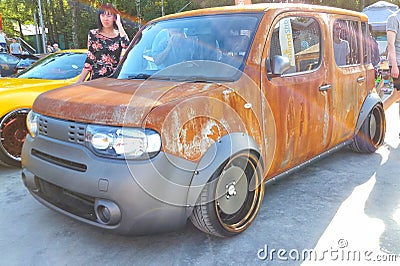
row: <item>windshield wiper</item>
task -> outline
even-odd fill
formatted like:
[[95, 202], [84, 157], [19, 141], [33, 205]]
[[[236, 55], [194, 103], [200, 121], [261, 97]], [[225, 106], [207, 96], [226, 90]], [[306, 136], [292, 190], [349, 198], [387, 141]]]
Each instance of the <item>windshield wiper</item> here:
[[132, 75], [127, 77], [127, 79], [147, 79], [164, 80], [172, 80], [172, 78], [168, 76], [153, 75], [145, 74], [138, 74], [136, 75]]
[[235, 80], [235, 79], [228, 77], [218, 77], [196, 76], [178, 76], [180, 77], [172, 76], [168, 76], [156, 75], [158, 74], [152, 75], [146, 74], [140, 73], [142, 74], [132, 75], [127, 77], [127, 79], [146, 79], [163, 80], [174, 81], [187, 82], [210, 83], [227, 82], [231, 82]]
[[142, 73], [141, 74], [133, 75], [127, 77], [127, 79], [147, 79], [151, 77], [151, 75]]
[[228, 77], [216, 77], [198, 76], [189, 76], [185, 77], [175, 78], [175, 80], [190, 82], [201, 83], [212, 83], [227, 82], [231, 82], [235, 80], [235, 79]]

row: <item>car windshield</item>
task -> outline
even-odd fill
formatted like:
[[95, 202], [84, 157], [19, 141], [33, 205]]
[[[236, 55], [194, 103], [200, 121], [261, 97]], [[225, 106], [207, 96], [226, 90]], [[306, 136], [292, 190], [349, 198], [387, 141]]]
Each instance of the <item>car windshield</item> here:
[[238, 78], [244, 66], [253, 38], [262, 15], [261, 13], [235, 13], [237, 14], [223, 15], [201, 16], [166, 20], [150, 24], [137, 35], [136, 43], [129, 52], [125, 60], [116, 73], [118, 79], [144, 79], [148, 78], [161, 79], [205, 82], [234, 80]]
[[19, 78], [40, 79], [44, 79], [57, 80], [74, 78], [81, 73], [86, 57], [86, 53], [80, 53], [67, 52], [63, 53], [57, 53], [51, 54], [31, 65], [32, 66], [16, 75], [15, 77]]
[[20, 59], [14, 56], [4, 53], [0, 53], [0, 63], [5, 64], [17, 64], [20, 60]]

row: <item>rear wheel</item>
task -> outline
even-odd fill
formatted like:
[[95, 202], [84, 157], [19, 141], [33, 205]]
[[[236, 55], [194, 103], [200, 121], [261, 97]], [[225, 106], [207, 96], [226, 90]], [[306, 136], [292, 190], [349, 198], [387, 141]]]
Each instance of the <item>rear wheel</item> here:
[[253, 153], [247, 151], [243, 151], [233, 156], [217, 171], [205, 187], [202, 192], [190, 218], [193, 224], [199, 229], [207, 233], [222, 237], [232, 236], [242, 232], [248, 228], [258, 213], [263, 200], [264, 190], [263, 178], [258, 165], [258, 156]]
[[19, 109], [9, 113], [2, 118], [0, 122], [0, 164], [7, 166], [12, 166], [21, 167], [21, 156], [22, 146], [25, 140], [26, 136], [28, 132], [26, 125], [26, 117], [30, 109]]
[[374, 107], [368, 115], [368, 116], [363, 123], [359, 131], [355, 137], [350, 147], [357, 152], [368, 153], [372, 153], [376, 151], [382, 144], [384, 140], [386, 127], [385, 114], [382, 106], [379, 104], [374, 106]]

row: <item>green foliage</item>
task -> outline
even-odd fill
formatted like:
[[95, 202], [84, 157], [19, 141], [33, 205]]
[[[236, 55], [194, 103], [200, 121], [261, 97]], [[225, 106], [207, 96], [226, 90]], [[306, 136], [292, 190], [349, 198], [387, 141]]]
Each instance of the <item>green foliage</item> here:
[[20, 27], [24, 24], [33, 24], [33, 10], [37, 9], [34, 0], [26, 0], [22, 2], [17, 0], [0, 0], [0, 12], [2, 15], [3, 26], [3, 30], [9, 38], [14, 36], [19, 37], [24, 37], [20, 33]]
[[[38, 11], [38, 2], [41, 2], [44, 26], [48, 28], [47, 41], [52, 42], [59, 42], [62, 48], [82, 48], [87, 46], [87, 36], [89, 29], [97, 28], [97, 8], [103, 2], [111, 2], [121, 11], [125, 28], [129, 36], [133, 38], [134, 34], [138, 31], [138, 17], [142, 19], [143, 23], [149, 21], [162, 15], [162, 2], [164, 9], [164, 14], [168, 14], [195, 9], [229, 5], [234, 5], [234, 0], [151, 0], [22, 0], [0, 0], [0, 12], [3, 18], [3, 30], [8, 37], [17, 36], [23, 38], [29, 42], [32, 46], [36, 47], [35, 38], [28, 38], [21, 33], [21, 29], [22, 25], [40, 25]], [[288, 2], [298, 2], [338, 7], [352, 10], [361, 11], [364, 7], [373, 4], [379, 0], [288, 0]], [[252, 3], [273, 2], [286, 2], [286, 0], [253, 0]], [[400, 0], [385, 0], [399, 6]], [[34, 14], [36, 14], [36, 23], [34, 20]]]

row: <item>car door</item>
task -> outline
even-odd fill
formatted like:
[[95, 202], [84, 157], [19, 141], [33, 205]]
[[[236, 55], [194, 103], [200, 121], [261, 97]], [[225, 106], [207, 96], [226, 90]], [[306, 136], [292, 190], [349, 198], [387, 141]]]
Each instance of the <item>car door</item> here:
[[[331, 42], [332, 46], [333, 57], [330, 61], [332, 70], [329, 74], [332, 86], [334, 112], [333, 115], [333, 127], [336, 129], [332, 133], [332, 143], [339, 143], [349, 139], [354, 133], [355, 127], [358, 117], [360, 107], [365, 96], [367, 80], [367, 73], [366, 68], [368, 65], [363, 64], [362, 55], [363, 57], [363, 48], [361, 40], [362, 35], [361, 24], [357, 18], [333, 18], [332, 16], [331, 21], [332, 37], [333, 41]], [[342, 44], [345, 43], [349, 48], [347, 58], [345, 64], [339, 64], [337, 60], [337, 56], [340, 51], [335, 48], [335, 35], [339, 37]]]
[[[319, 154], [329, 146], [332, 132], [332, 93], [331, 86], [326, 79], [327, 68], [324, 56], [326, 33], [324, 18], [325, 14], [318, 14], [310, 12], [294, 13], [289, 12], [277, 16], [271, 24], [266, 42], [263, 58], [266, 58], [266, 75], [261, 76], [262, 90], [273, 112], [276, 129], [276, 148], [271, 170], [272, 173], [280, 173], [302, 163]], [[272, 72], [272, 67], [277, 65], [273, 58], [284, 58], [289, 59], [290, 69], [280, 76]]]

